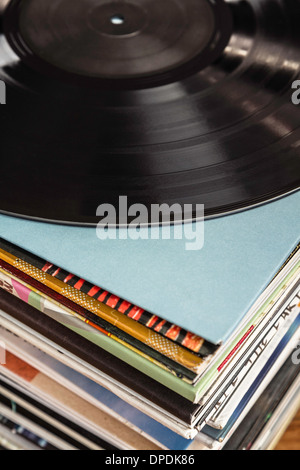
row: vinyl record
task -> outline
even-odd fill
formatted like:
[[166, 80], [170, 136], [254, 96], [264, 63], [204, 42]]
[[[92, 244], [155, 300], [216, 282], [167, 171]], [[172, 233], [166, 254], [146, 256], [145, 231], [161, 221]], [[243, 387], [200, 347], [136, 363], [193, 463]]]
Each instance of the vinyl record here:
[[179, 220], [187, 207], [193, 220], [197, 217], [196, 205], [204, 205], [206, 217], [214, 217], [256, 206], [300, 188], [300, 107], [292, 102], [292, 85], [300, 76], [300, 0], [1, 0], [0, 79], [6, 84], [6, 104], [0, 107], [1, 144], [0, 212], [29, 218], [71, 224], [94, 225], [99, 222], [98, 207], [105, 203], [115, 207], [120, 225], [119, 196], [127, 197], [127, 205], [141, 204], [150, 212], [153, 204], [173, 206], [173, 218]]

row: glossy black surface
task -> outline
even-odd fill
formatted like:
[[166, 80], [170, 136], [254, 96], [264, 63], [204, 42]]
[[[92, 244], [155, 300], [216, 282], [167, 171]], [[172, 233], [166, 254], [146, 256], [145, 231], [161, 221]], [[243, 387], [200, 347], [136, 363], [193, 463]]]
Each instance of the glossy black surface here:
[[36, 55], [63, 70], [94, 77], [121, 78], [152, 75], [173, 69], [199, 57], [202, 51], [209, 46], [215, 34], [215, 20], [212, 6], [208, 1], [188, 0], [181, 2], [173, 0], [156, 1], [150, 0], [128, 1], [86, 0], [62, 0], [26, 0], [20, 15], [20, 34]]
[[[53, 67], [53, 38], [47, 60], [41, 60], [42, 50], [23, 17], [22, 30], [28, 41], [30, 37], [36, 53], [32, 54], [18, 28], [18, 16], [22, 11], [23, 0], [11, 0], [3, 14], [0, 48], [0, 78], [7, 83], [7, 104], [0, 108], [1, 143], [0, 208], [2, 212], [47, 220], [80, 224], [97, 224], [96, 209], [101, 203], [110, 203], [118, 207], [118, 195], [127, 195], [129, 204], [140, 203], [149, 207], [154, 203], [204, 204], [206, 216], [216, 216], [268, 201], [300, 187], [300, 107], [291, 103], [291, 85], [300, 75], [300, 0], [262, 0], [219, 2], [208, 4], [214, 12], [214, 21], [220, 32], [218, 44], [211, 45], [209, 55], [205, 46], [197, 56], [190, 40], [186, 42], [186, 51], [173, 55], [173, 66], [153, 60], [153, 75], [136, 62], [135, 68], [122, 72], [119, 63], [114, 73], [88, 67], [70, 71], [70, 65]], [[157, 17], [149, 40], [152, 45], [156, 26], [161, 30], [168, 13], [167, 8], [162, 18]], [[111, 40], [126, 41], [126, 35], [111, 34]], [[66, 0], [48, 1], [52, 4], [66, 4]], [[177, 5], [186, 3], [173, 0]], [[199, 0], [199, 5], [209, 1]]]

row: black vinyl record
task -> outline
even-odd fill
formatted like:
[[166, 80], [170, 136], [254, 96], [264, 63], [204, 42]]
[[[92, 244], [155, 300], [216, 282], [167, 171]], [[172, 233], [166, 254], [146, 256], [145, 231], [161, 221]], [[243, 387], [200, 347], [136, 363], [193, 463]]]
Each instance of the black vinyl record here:
[[204, 205], [206, 217], [214, 217], [255, 206], [287, 194], [300, 187], [300, 107], [292, 102], [292, 85], [300, 76], [300, 0], [5, 0], [0, 3], [0, 78], [6, 85], [6, 104], [0, 107], [1, 140], [0, 211], [9, 214], [55, 222], [85, 225], [98, 224], [97, 207], [102, 204], [111, 204], [118, 210], [120, 196], [126, 196], [128, 205], [143, 204], [149, 211], [153, 204], [167, 204], [182, 209], [189, 204], [192, 219], [196, 217], [196, 204]]

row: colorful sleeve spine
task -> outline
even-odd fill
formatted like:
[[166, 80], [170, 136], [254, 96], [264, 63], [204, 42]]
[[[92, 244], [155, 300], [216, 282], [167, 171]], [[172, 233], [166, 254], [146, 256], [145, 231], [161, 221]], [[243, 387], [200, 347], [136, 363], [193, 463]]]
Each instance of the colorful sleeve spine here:
[[[169, 364], [166, 365], [125, 341], [121, 338], [102, 328], [85, 317], [63, 305], [22, 280], [18, 277], [14, 276], [10, 271], [1, 267], [2, 260], [0, 260], [0, 287], [16, 297], [34, 307], [39, 311], [49, 316], [64, 325], [71, 328], [75, 326], [78, 332], [89, 331], [89, 327], [96, 330], [100, 335], [96, 344], [100, 346], [104, 346], [101, 339], [101, 334], [108, 337], [112, 340], [130, 349], [133, 353], [137, 354], [147, 360], [169, 373], [170, 373], [188, 383], [192, 383], [193, 380], [186, 374], [186, 370]], [[84, 322], [88, 327], [81, 326]], [[95, 338], [91, 335], [91, 341]]]
[[152, 314], [133, 304], [110, 293], [105, 290], [86, 281], [34, 255], [23, 250], [0, 238], [0, 248], [10, 253], [47, 273], [80, 291], [96, 299], [126, 316], [174, 342], [179, 345], [202, 357], [208, 356], [214, 353], [218, 346], [213, 344], [194, 334], [157, 316]]
[[9, 264], [26, 273], [33, 278], [69, 299], [121, 329], [128, 334], [165, 356], [177, 362], [188, 369], [197, 374], [203, 365], [203, 359], [158, 334], [112, 308], [102, 303], [98, 300], [82, 292], [39, 269], [12, 254], [0, 249], [0, 257]]

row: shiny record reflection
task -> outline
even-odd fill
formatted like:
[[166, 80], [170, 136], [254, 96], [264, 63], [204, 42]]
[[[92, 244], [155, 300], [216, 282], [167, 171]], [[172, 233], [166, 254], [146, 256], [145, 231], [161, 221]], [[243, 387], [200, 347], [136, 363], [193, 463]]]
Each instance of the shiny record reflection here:
[[150, 209], [151, 204], [204, 205], [206, 217], [215, 217], [254, 206], [284, 195], [300, 187], [300, 108], [291, 102], [292, 82], [300, 77], [300, 0], [163, 0], [6, 0], [1, 8], [0, 77], [7, 85], [7, 104], [0, 108], [1, 141], [0, 211], [36, 219], [86, 225], [97, 223], [96, 209], [101, 204], [112, 204], [118, 209], [119, 196], [128, 196], [128, 204], [143, 204]]

